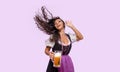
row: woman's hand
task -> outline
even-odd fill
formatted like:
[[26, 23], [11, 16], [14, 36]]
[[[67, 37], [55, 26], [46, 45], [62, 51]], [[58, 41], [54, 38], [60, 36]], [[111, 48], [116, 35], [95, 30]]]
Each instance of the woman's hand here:
[[72, 28], [70, 27], [73, 27], [73, 25], [71, 21], [65, 21], [65, 23], [68, 27]]
[[82, 34], [80, 33], [72, 23], [71, 21], [67, 21], [65, 22], [68, 27], [69, 27], [74, 31], [76, 35], [77, 41], [84, 39], [83, 38]]
[[54, 56], [54, 52], [50, 52], [49, 55], [50, 59], [53, 61]]

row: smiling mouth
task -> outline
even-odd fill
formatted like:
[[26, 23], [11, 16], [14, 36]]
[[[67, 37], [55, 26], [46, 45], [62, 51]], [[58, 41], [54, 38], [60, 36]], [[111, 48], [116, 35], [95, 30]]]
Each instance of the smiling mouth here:
[[59, 28], [60, 26], [61, 25], [56, 26]]

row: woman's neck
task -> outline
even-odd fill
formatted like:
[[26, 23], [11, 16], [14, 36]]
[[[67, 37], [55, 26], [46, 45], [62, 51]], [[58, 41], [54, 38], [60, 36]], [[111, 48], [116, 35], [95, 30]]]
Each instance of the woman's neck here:
[[65, 30], [63, 29], [59, 31], [60, 36], [61, 36], [65, 35]]

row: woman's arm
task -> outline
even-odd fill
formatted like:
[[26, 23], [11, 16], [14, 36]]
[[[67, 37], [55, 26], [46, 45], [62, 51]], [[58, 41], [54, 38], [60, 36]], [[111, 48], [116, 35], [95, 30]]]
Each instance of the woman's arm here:
[[83, 36], [72, 23], [71, 21], [67, 21], [66, 24], [68, 27], [69, 27], [75, 32], [77, 40], [78, 41], [83, 39]]
[[50, 55], [50, 51], [51, 47], [47, 46], [46, 46], [45, 50], [45, 54], [48, 55]]
[[46, 46], [45, 50], [45, 54], [49, 56], [51, 60], [52, 59], [53, 61], [54, 53], [52, 52], [50, 52], [51, 47], [47, 46]]

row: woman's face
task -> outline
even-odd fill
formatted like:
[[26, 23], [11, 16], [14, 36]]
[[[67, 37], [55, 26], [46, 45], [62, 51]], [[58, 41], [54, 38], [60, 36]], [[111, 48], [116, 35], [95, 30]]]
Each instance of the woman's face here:
[[62, 20], [60, 19], [56, 19], [54, 23], [57, 30], [58, 29], [59, 30], [64, 29], [64, 25]]

